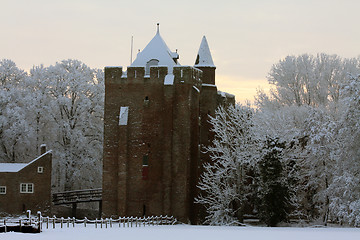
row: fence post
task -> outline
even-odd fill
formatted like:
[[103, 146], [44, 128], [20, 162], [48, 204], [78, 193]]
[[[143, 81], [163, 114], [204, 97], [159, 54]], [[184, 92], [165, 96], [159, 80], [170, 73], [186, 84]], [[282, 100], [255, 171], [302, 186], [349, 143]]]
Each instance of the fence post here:
[[103, 218], [101, 218], [101, 222], [99, 223], [102, 225], [100, 225], [102, 229], [103, 225]]
[[75, 221], [76, 221], [75, 217], [73, 217], [73, 229], [75, 226]]
[[107, 227], [108, 223], [107, 225], [108, 221], [108, 218], [106, 218], [105, 221], [105, 228], [107, 228]]
[[87, 218], [85, 217], [84, 222], [84, 226], [86, 229]]
[[42, 230], [42, 222], [43, 224], [41, 213], [40, 211], [37, 212], [38, 218], [38, 226], [40, 233]]
[[97, 228], [97, 221], [98, 219], [96, 217], [95, 222], [95, 228]]
[[48, 230], [49, 226], [49, 216], [47, 216], [47, 226], [46, 224]]
[[30, 226], [32, 224], [31, 217], [31, 210], [27, 210], [27, 217], [29, 221]]
[[56, 216], [54, 214], [53, 219], [53, 229], [55, 229], [55, 227], [56, 223], [55, 225], [56, 220]]
[[62, 216], [60, 222], [61, 228], [63, 228], [63, 224], [64, 218]]
[[5, 230], [4, 230], [6, 234], [7, 230], [6, 219], [4, 219], [4, 226]]

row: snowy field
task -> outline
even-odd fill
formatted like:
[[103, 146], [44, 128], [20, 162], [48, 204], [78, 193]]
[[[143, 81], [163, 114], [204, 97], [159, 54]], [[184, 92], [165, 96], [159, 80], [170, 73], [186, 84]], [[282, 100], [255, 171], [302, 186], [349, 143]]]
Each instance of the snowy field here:
[[11, 233], [0, 233], [0, 239], [9, 240], [30, 240], [34, 239], [39, 240], [93, 240], [129, 239], [164, 240], [177, 240], [204, 239], [208, 240], [217, 239], [235, 239], [258, 240], [280, 240], [284, 239], [299, 240], [337, 240], [341, 239], [348, 240], [356, 240], [360, 239], [360, 228], [279, 228], [253, 227], [217, 227], [201, 226], [177, 225], [175, 226], [152, 226], [132, 228], [120, 228], [116, 227], [104, 229], [96, 228], [93, 226], [88, 226], [85, 228], [82, 226], [77, 226], [74, 228], [67, 228], [45, 229], [41, 234], [28, 234], [9, 232]]

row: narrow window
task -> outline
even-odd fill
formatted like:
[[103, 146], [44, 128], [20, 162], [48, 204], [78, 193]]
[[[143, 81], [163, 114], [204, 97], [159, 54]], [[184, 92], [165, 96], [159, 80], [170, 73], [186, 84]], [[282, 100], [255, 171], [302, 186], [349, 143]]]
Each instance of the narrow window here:
[[144, 155], [143, 157], [142, 168], [142, 178], [143, 180], [147, 180], [148, 178], [148, 171], [149, 173], [148, 164], [148, 155]]
[[38, 173], [43, 173], [44, 168], [40, 166], [39, 166], [37, 170]]
[[6, 194], [6, 186], [0, 186], [0, 194]]
[[148, 155], [144, 155], [143, 158], [143, 166], [148, 166]]
[[149, 97], [147, 96], [145, 96], [144, 101], [144, 106], [148, 106], [149, 104]]
[[34, 191], [34, 184], [32, 183], [21, 183], [20, 186], [20, 193], [33, 193]]

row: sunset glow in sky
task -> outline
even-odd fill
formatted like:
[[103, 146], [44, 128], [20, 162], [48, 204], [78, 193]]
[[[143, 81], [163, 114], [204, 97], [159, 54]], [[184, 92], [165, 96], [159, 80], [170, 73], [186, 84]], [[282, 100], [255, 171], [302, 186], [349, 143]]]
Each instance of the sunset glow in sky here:
[[266, 77], [272, 65], [288, 55], [297, 55], [305, 53], [315, 54], [322, 52], [329, 54], [337, 54], [343, 57], [358, 57], [360, 53], [360, 32], [359, 28], [360, 18], [360, 1], [356, 0], [220, 0], [183, 0], [179, 1], [157, 0], [131, 0], [126, 1], [116, 0], [65, 0], [59, 1], [37, 0], [1, 0], [0, 27], [1, 31], [0, 46], [0, 59], [6, 58], [14, 61], [18, 67], [28, 71], [33, 65], [51, 65], [61, 60], [71, 58], [80, 60], [92, 68], [103, 68], [107, 66], [130, 66], [130, 46], [131, 36], [134, 36], [134, 52], [145, 47], [156, 33], [156, 23], [160, 22], [160, 33], [171, 50], [177, 49], [180, 56], [179, 62], [183, 65], [193, 65], [203, 35], [206, 35], [217, 70], [217, 89], [235, 94], [238, 101], [252, 100], [258, 87], [269, 89]]

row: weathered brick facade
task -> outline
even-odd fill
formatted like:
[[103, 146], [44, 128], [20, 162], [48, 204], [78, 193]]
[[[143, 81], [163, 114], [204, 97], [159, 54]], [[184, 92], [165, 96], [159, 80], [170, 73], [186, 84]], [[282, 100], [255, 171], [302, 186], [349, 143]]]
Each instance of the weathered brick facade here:
[[[6, 188], [6, 193], [0, 193], [0, 212], [12, 214], [19, 214], [23, 213], [27, 210], [30, 210], [35, 213], [39, 211], [50, 213], [51, 207], [51, 183], [52, 161], [52, 155], [51, 151], [46, 152], [45, 146], [42, 146], [41, 151], [42, 151], [40, 156], [27, 164], [11, 164], [13, 163], [0, 164], [0, 187]], [[22, 190], [20, 185], [24, 185]]]
[[[217, 106], [217, 89], [215, 83], [215, 66], [197, 68], [177, 65], [172, 68], [164, 66], [150, 66], [150, 74], [146, 75], [146, 67], [139, 66], [128, 67], [126, 73], [119, 67], [105, 67], [105, 98], [104, 131], [103, 182], [103, 216], [116, 216], [173, 215], [181, 221], [196, 223], [202, 216], [200, 206], [194, 205], [194, 198], [200, 193], [196, 187], [202, 168], [202, 164], [210, 159], [207, 154], [202, 153], [201, 149], [211, 143], [213, 136], [210, 130], [209, 119], [208, 115], [213, 115]], [[120, 107], [126, 107], [127, 114], [125, 123], [121, 123]]]

